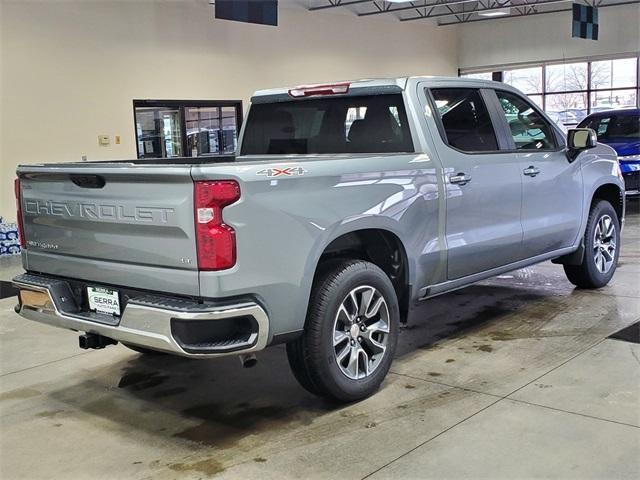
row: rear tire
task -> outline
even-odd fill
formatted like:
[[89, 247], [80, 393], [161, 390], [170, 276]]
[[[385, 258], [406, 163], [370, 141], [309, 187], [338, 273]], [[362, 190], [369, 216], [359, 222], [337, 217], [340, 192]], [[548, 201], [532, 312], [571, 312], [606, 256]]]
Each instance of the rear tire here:
[[366, 398], [377, 391], [389, 370], [396, 348], [399, 320], [399, 309], [395, 290], [388, 276], [378, 267], [372, 263], [359, 260], [345, 260], [332, 263], [321, 270], [313, 286], [303, 335], [287, 344], [288, 360], [295, 377], [303, 387], [312, 393], [340, 402], [350, 402]]
[[150, 349], [143, 347], [131, 344], [122, 343], [124, 346], [138, 353], [148, 355], [167, 355], [165, 354], [167, 353], [156, 350]]
[[619, 255], [620, 242], [619, 221], [616, 211], [610, 203], [604, 200], [599, 200], [591, 207], [584, 238], [585, 251], [581, 265], [564, 265], [564, 270], [568, 280], [579, 288], [588, 289], [596, 289], [607, 285], [615, 273]]

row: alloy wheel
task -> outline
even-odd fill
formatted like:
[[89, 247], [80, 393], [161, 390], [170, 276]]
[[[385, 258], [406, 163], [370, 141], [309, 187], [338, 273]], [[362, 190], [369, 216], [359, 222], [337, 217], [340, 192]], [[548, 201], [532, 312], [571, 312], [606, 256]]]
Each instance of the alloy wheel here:
[[386, 352], [389, 333], [389, 311], [387, 303], [383, 295], [375, 288], [371, 286], [359, 286], [350, 291], [340, 305], [334, 321], [333, 334], [333, 344], [335, 359], [342, 373], [351, 379], [362, 379], [372, 374], [380, 364]]
[[609, 272], [614, 264], [616, 252], [616, 236], [615, 223], [609, 215], [603, 215], [598, 221], [594, 232], [593, 253], [594, 261], [597, 269], [601, 274], [605, 274]]

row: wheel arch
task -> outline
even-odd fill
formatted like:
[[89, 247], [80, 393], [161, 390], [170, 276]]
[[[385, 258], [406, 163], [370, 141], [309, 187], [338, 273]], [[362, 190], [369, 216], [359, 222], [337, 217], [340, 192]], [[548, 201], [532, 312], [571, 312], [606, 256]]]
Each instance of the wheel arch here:
[[604, 183], [597, 187], [593, 193], [591, 199], [589, 209], [590, 211], [596, 201], [605, 200], [611, 204], [616, 212], [620, 223], [624, 217], [624, 209], [625, 205], [624, 192], [616, 183]]
[[315, 264], [314, 273], [314, 279], [320, 270], [323, 263], [332, 259], [349, 258], [359, 259], [371, 262], [381, 268], [387, 275], [393, 284], [398, 300], [402, 322], [406, 322], [409, 309], [411, 294], [411, 267], [405, 246], [397, 233], [389, 229], [378, 227], [361, 228], [343, 232], [333, 237], [324, 247]]

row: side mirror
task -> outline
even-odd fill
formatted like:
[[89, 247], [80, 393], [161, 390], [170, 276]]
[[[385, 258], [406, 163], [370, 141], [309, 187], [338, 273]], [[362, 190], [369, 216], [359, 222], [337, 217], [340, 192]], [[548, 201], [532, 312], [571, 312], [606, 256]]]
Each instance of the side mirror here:
[[597, 134], [593, 129], [587, 128], [577, 128], [568, 130], [567, 143], [567, 154], [570, 161], [573, 161], [581, 151], [595, 147], [597, 144]]

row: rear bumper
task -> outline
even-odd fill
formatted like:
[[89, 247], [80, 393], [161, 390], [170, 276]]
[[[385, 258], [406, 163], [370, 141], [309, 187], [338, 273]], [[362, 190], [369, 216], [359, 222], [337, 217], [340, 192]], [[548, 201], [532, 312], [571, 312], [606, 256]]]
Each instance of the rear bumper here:
[[269, 329], [269, 320], [263, 308], [252, 300], [199, 303], [188, 299], [155, 295], [142, 295], [128, 300], [119, 318], [83, 311], [79, 304], [77, 293], [67, 281], [39, 275], [23, 274], [13, 279], [14, 286], [20, 290], [20, 303], [15, 310], [24, 318], [57, 327], [105, 336], [117, 341], [188, 357], [204, 358], [259, 351], [267, 345]]

